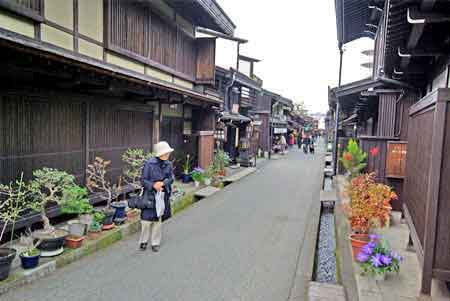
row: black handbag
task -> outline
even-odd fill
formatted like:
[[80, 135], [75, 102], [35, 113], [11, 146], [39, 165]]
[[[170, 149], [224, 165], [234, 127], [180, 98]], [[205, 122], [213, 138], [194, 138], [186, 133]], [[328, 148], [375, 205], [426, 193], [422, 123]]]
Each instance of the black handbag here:
[[128, 207], [134, 209], [154, 209], [155, 207], [155, 197], [153, 193], [145, 189], [140, 195], [138, 195], [131, 197], [128, 201]]

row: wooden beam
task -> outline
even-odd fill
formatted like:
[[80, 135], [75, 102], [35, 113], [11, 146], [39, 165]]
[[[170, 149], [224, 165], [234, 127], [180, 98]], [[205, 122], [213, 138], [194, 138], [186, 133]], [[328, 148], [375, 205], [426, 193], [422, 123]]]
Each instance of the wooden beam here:
[[442, 50], [436, 50], [432, 49], [428, 50], [420, 49], [413, 50], [411, 49], [409, 50], [403, 49], [399, 47], [398, 50], [398, 54], [401, 58], [422, 57], [430, 57], [443, 56], [447, 55], [447, 52]]
[[[407, 49], [413, 49], [417, 46], [419, 41], [423, 34], [425, 27], [426, 22], [413, 23], [409, 22], [412, 24], [412, 29], [407, 42]], [[422, 0], [420, 7], [420, 11], [431, 11], [436, 3], [436, 0]], [[400, 65], [403, 70], [409, 65], [412, 57], [402, 57]], [[409, 16], [410, 12], [410, 8], [409, 7], [407, 12], [408, 16], [408, 23], [410, 20]]]
[[407, 15], [408, 23], [413, 24], [439, 23], [441, 23], [450, 22], [450, 17], [446, 14], [441, 13], [437, 12], [427, 11], [421, 11], [415, 6], [411, 6], [413, 7], [409, 7], [407, 11]]

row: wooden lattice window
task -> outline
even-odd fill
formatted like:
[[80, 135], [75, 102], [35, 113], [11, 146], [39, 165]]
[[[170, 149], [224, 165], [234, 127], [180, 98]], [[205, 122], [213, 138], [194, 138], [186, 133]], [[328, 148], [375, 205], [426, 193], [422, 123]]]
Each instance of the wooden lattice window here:
[[407, 147], [407, 142], [388, 142], [387, 147], [386, 170], [386, 177], [391, 178], [404, 178], [405, 176], [406, 163]]
[[44, 0], [0, 0], [0, 7], [1, 7], [17, 14], [34, 20], [38, 22], [43, 22], [42, 14], [43, 10]]

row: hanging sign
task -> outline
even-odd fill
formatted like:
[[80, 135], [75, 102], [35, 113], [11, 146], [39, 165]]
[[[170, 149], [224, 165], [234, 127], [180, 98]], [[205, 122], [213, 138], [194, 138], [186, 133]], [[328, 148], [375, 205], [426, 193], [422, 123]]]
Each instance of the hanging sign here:
[[274, 128], [274, 134], [282, 134], [287, 133], [287, 128]]

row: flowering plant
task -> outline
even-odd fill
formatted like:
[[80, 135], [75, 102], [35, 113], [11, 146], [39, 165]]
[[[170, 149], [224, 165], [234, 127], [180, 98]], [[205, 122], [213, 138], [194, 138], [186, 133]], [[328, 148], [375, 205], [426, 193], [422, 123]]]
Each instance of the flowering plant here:
[[193, 171], [191, 175], [192, 175], [192, 177], [195, 182], [203, 182], [205, 177], [205, 172], [202, 168], [198, 167], [196, 167]]
[[372, 276], [385, 274], [387, 272], [394, 272], [398, 273], [400, 269], [400, 264], [403, 260], [402, 256], [395, 252], [390, 249], [387, 243], [384, 239], [381, 239], [379, 235], [372, 234], [368, 237], [370, 237], [370, 242], [361, 249], [361, 252], [357, 255], [357, 259], [364, 273]]
[[190, 171], [190, 167], [191, 161], [190, 156], [188, 153], [186, 156], [186, 159], [183, 165], [183, 173], [187, 175], [187, 173], [188, 175]]
[[345, 209], [349, 217], [350, 223], [353, 231], [361, 233], [368, 233], [371, 227], [385, 227], [388, 221], [390, 213], [392, 209], [390, 205], [391, 200], [397, 200], [397, 195], [389, 186], [375, 182], [375, 176], [373, 172], [369, 174], [363, 174], [357, 177], [353, 178], [349, 186], [347, 186], [346, 191], [350, 198], [350, 205], [345, 205]]
[[342, 156], [339, 160], [344, 167], [346, 171], [350, 173], [350, 177], [353, 178], [357, 176], [366, 166], [365, 160], [367, 159], [367, 153], [361, 150], [361, 149], [356, 141], [352, 139], [350, 139], [347, 146], [345, 151]]

